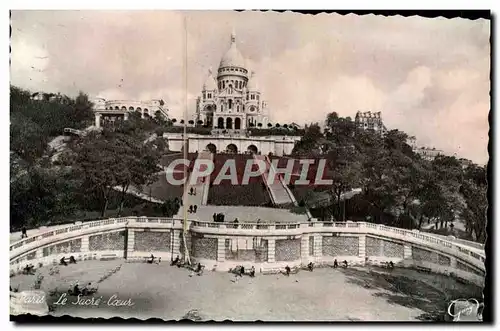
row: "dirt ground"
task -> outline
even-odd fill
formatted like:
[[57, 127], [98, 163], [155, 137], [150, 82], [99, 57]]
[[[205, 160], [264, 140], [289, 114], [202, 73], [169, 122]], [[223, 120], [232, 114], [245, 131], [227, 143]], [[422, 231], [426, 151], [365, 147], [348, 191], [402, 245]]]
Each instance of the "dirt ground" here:
[[[378, 268], [316, 269], [312, 272], [303, 271], [291, 276], [258, 274], [255, 278], [245, 277], [237, 279], [228, 273], [206, 271], [202, 276], [190, 276], [190, 271], [163, 264], [126, 263], [120, 261], [86, 261], [64, 267], [59, 267], [59, 274], [49, 276], [49, 267], [43, 267], [38, 272], [45, 276], [42, 287], [47, 293], [49, 306], [53, 307], [51, 314], [58, 316], [67, 315], [82, 317], [112, 317], [161, 318], [167, 320], [179, 320], [187, 316], [196, 319], [206, 320], [263, 321], [410, 321], [443, 319], [450, 299], [480, 296], [481, 289], [475, 286], [460, 284], [448, 277], [421, 273], [412, 270], [398, 269], [388, 271]], [[99, 290], [93, 296], [95, 305], [79, 305], [76, 297], [68, 297], [64, 306], [54, 304], [69, 287], [70, 283], [78, 279], [80, 283], [97, 282], [108, 272], [110, 276], [98, 284]], [[18, 287], [19, 291], [31, 289], [35, 276], [19, 275], [11, 278], [11, 287]], [[121, 269], [114, 273], [109, 273], [120, 264]]]

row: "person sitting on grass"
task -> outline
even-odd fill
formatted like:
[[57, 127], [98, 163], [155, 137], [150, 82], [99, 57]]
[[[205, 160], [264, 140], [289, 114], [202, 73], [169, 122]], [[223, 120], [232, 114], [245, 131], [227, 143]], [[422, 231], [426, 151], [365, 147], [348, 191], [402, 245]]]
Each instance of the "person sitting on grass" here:
[[72, 291], [73, 289], [73, 293], [72, 294], [76, 296], [80, 294], [81, 294], [80, 287], [79, 289], [78, 281], [76, 281], [74, 285]]
[[199, 264], [198, 262], [195, 272], [197, 275], [201, 276], [203, 272], [203, 268], [200, 262]]
[[153, 263], [155, 258], [153, 254], [151, 254], [150, 258], [151, 259], [147, 261], [148, 264], [152, 264]]
[[77, 263], [75, 258], [73, 257], [75, 256], [70, 256], [69, 261], [70, 264], [76, 264]]
[[285, 275], [288, 276], [290, 275], [291, 270], [289, 266], [287, 265], [285, 268]]
[[343, 262], [343, 267], [346, 268], [348, 267], [348, 263], [345, 259]]
[[253, 277], [251, 278], [255, 277], [255, 268], [253, 265], [250, 270], [250, 274], [249, 272], [250, 277]]
[[65, 257], [63, 256], [60, 260], [60, 265], [68, 266], [66, 265], [68, 265], [66, 261], [65, 262]]
[[175, 259], [171, 262], [171, 266], [178, 265], [178, 264], [180, 261], [179, 255], [177, 255]]
[[394, 264], [391, 260], [389, 263], [389, 268], [392, 269], [394, 268]]
[[313, 262], [310, 262], [307, 266], [308, 270], [312, 272], [313, 270], [314, 265]]
[[334, 268], [338, 268], [338, 263], [336, 258], [334, 261], [333, 269]]
[[24, 270], [23, 270], [25, 274], [34, 274], [34, 265], [30, 264], [29, 264], [25, 266]]

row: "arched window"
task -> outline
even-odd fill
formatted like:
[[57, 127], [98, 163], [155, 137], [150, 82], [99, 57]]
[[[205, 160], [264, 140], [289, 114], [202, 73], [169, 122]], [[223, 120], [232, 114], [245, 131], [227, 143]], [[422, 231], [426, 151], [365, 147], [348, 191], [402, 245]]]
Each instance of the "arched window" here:
[[222, 88], [225, 89], [225, 83], [223, 80], [222, 84]]
[[221, 111], [222, 113], [224, 108], [222, 104], [221, 106]]
[[223, 129], [224, 127], [224, 119], [221, 117], [219, 117], [218, 120], [218, 126], [216, 126], [220, 129]]
[[206, 98], [206, 94], [207, 93], [203, 92], [203, 100], [207, 99]]
[[228, 109], [232, 109], [232, 103], [233, 103], [232, 99], [229, 99], [228, 102]]
[[237, 112], [241, 111], [240, 110], [240, 106], [238, 104], [237, 106]]

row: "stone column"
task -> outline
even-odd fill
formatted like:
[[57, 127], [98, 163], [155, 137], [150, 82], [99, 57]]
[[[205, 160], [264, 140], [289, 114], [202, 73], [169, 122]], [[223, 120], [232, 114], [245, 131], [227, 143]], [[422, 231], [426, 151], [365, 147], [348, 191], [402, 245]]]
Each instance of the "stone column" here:
[[132, 256], [133, 253], [135, 248], [135, 230], [130, 228], [128, 228], [127, 231], [127, 250], [126, 254], [127, 258], [131, 256]]
[[404, 245], [403, 250], [403, 256], [405, 260], [408, 259], [412, 259], [412, 246], [410, 245]]
[[178, 255], [180, 256], [180, 245], [181, 245], [180, 241], [181, 239], [180, 238], [181, 230], [173, 230], [171, 231], [172, 237], [172, 250], [173, 258]]
[[83, 236], [81, 240], [81, 251], [82, 253], [86, 253], [90, 252], [89, 245], [89, 236]]
[[366, 261], [366, 235], [360, 235], [358, 238], [358, 246], [359, 244], [358, 252], [358, 256], [361, 260], [361, 263], [364, 265]]
[[225, 260], [225, 238], [218, 238], [217, 241], [217, 262], [224, 262]]
[[275, 239], [268, 239], [268, 263], [274, 263], [276, 262], [275, 251]]
[[95, 116], [95, 126], [98, 128], [100, 128], [101, 122], [101, 117], [102, 115], [98, 113], [96, 113]]
[[141, 119], [144, 119], [144, 111], [145, 110], [141, 109]]
[[128, 120], [129, 118], [129, 114], [130, 113], [126, 112], [124, 114], [124, 120]]

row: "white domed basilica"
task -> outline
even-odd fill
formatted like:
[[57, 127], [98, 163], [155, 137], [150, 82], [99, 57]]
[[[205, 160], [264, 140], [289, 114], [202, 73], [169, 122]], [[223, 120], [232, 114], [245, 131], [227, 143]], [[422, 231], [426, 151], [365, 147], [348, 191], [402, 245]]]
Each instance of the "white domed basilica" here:
[[265, 127], [269, 120], [269, 113], [267, 107], [266, 102], [262, 100], [255, 73], [249, 74], [244, 58], [238, 49], [236, 43], [236, 37], [234, 33], [231, 36], [230, 48], [221, 59], [216, 78], [210, 69], [202, 88], [202, 94], [197, 100], [196, 116], [198, 121], [203, 121], [203, 124], [214, 129], [223, 129], [228, 131], [235, 130], [245, 130], [251, 127]]

